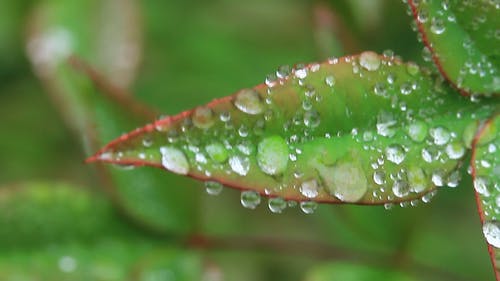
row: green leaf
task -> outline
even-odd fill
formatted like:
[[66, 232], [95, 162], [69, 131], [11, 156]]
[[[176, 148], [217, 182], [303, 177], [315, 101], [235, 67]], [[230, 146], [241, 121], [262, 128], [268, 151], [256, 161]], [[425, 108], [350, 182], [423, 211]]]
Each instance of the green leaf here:
[[405, 274], [396, 271], [392, 269], [364, 265], [345, 263], [326, 263], [315, 268], [306, 275], [305, 281], [370, 281], [374, 280], [397, 281], [411, 281], [416, 279], [410, 277]]
[[500, 38], [498, 31], [500, 23], [498, 2], [492, 1], [420, 1], [408, 0], [410, 5], [423, 41], [432, 54], [432, 58], [443, 76], [464, 93], [471, 94], [500, 95], [500, 51], [498, 47]]
[[494, 116], [483, 122], [477, 124], [478, 132], [473, 141], [473, 152], [471, 161], [473, 181], [481, 221], [483, 225], [482, 229], [487, 243], [491, 259], [497, 279], [500, 279], [500, 175], [500, 154], [497, 149], [500, 149], [500, 115], [498, 111]]
[[[135, 41], [137, 36], [132, 34], [135, 27], [129, 26], [137, 23], [133, 2], [126, 0], [119, 0], [121, 10], [114, 9], [115, 1], [79, 1], [60, 5], [60, 1], [48, 0], [38, 4], [33, 15], [28, 42], [28, 54], [37, 74], [59, 106], [66, 121], [83, 139], [82, 143], [87, 150], [95, 149], [130, 127], [139, 124], [137, 120], [145, 120], [135, 116], [117, 102], [130, 99], [125, 92], [112, 93], [105, 97], [91, 86], [91, 82], [75, 71], [66, 60], [73, 53], [86, 57], [91, 57], [113, 77], [130, 83], [137, 61], [133, 61], [137, 57], [126, 57], [129, 53], [121, 53], [115, 50], [140, 50], [140, 44]], [[187, 233], [195, 227], [196, 199], [188, 189], [169, 190], [165, 187], [172, 185], [187, 186], [189, 182], [173, 175], [164, 175], [152, 170], [140, 170], [132, 174], [113, 167], [105, 167], [99, 171], [103, 185], [109, 192], [117, 205], [138, 223], [156, 231], [172, 233]], [[131, 60], [127, 66], [133, 69], [123, 69], [123, 59]], [[103, 17], [96, 17], [96, 11], [102, 12]], [[118, 31], [113, 29], [114, 23], [120, 27]], [[111, 52], [108, 46], [113, 46]]]
[[201, 257], [199, 253], [177, 249], [171, 246], [155, 242], [149, 242], [139, 239], [125, 239], [116, 237], [112, 239], [101, 239], [97, 242], [85, 245], [68, 243], [64, 244], [58, 244], [31, 251], [19, 251], [3, 252], [0, 258], [0, 280], [44, 280], [48, 281], [73, 280], [91, 280], [111, 281], [134, 280], [146, 281], [155, 280], [179, 280], [183, 281], [196, 280], [201, 280], [203, 270]]
[[5, 249], [15, 248], [15, 249], [46, 245], [57, 242], [82, 241], [92, 241], [96, 233], [109, 234], [113, 226], [117, 226], [111, 207], [104, 199], [92, 194], [83, 188], [64, 183], [34, 182], [0, 187], [0, 226], [0, 248]]
[[[135, 166], [147, 165], [166, 169], [172, 172], [204, 180], [214, 180], [228, 186], [288, 200], [368, 204], [380, 204], [413, 200], [432, 192], [436, 186], [456, 185], [457, 167], [467, 151], [461, 137], [465, 128], [473, 119], [471, 114], [484, 115], [492, 111], [492, 106], [486, 103], [470, 105], [466, 99], [449, 94], [450, 90], [413, 63], [405, 64], [393, 58], [380, 56], [372, 52], [365, 52], [360, 55], [331, 60], [324, 63], [297, 67], [291, 71], [281, 67], [277, 72], [278, 79], [268, 79], [266, 83], [251, 89], [244, 89], [231, 96], [220, 99], [172, 117], [168, 117], [140, 128], [113, 141], [88, 160]], [[253, 208], [260, 202], [256, 193], [242, 194], [242, 201], [253, 201], [243, 205]]]

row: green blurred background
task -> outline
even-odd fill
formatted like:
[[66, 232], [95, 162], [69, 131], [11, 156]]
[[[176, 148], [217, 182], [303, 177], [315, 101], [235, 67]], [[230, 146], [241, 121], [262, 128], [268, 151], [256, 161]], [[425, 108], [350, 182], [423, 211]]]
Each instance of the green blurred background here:
[[218, 196], [207, 196], [201, 183], [149, 168], [130, 169], [84, 165], [83, 160], [100, 146], [147, 121], [115, 103], [65, 61], [71, 52], [89, 62], [115, 84], [133, 93], [134, 98], [168, 116], [261, 82], [280, 65], [323, 60], [330, 57], [370, 50], [381, 52], [389, 48], [405, 60], [421, 61], [422, 45], [417, 42], [405, 4], [395, 0], [351, 1], [262, 0], [247, 1], [227, 0], [200, 1], [64, 0], [30, 1], [0, 0], [0, 167], [0, 280], [205, 280], [304, 280], [308, 281], [409, 280], [492, 280], [486, 247], [483, 241], [470, 180], [465, 180], [459, 188], [441, 190], [431, 203], [402, 208], [321, 205], [313, 215], [304, 215], [298, 207], [286, 209], [283, 214], [271, 214], [264, 202], [254, 211], [240, 207], [238, 191], [226, 189]]

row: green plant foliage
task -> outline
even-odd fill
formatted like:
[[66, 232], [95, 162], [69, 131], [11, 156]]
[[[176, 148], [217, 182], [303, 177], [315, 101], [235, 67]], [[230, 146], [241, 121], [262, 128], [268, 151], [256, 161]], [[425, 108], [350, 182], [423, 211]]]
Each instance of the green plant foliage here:
[[500, 51], [498, 47], [500, 40], [498, 29], [500, 22], [498, 15], [499, 7], [497, 1], [418, 1], [408, 0], [415, 15], [417, 24], [425, 43], [440, 71], [452, 83], [465, 93], [492, 95], [497, 95], [500, 91]]
[[[465, 281], [493, 279], [491, 260], [498, 280], [498, 125], [498, 5], [496, 1], [378, 0], [321, 1], [291, 0], [137, 1], [131, 0], [3, 1], [0, 11], [0, 152], [0, 280], [172, 280], [237, 281], [266, 280], [318, 281], [322, 280]], [[85, 165], [84, 159], [97, 151], [88, 161], [111, 163]], [[482, 229], [476, 219], [480, 211]]]

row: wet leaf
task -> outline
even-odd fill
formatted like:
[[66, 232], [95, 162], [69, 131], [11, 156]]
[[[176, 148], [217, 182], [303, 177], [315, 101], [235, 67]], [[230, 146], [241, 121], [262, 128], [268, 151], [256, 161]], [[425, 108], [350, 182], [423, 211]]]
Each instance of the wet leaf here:
[[361, 281], [376, 280], [399, 281], [407, 281], [416, 280], [407, 275], [390, 269], [372, 266], [344, 263], [335, 263], [328, 263], [318, 266], [309, 272], [306, 276], [305, 281]]
[[471, 161], [473, 181], [479, 211], [482, 224], [482, 229], [488, 248], [497, 279], [500, 279], [500, 175], [500, 154], [498, 150], [500, 149], [500, 114], [497, 112], [494, 116], [487, 120], [482, 122], [477, 122], [475, 127], [478, 128], [478, 132], [473, 142], [473, 155]]
[[[28, 55], [36, 73], [57, 104], [65, 119], [74, 131], [83, 139], [82, 143], [87, 150], [95, 149], [107, 142], [114, 136], [123, 132], [127, 128], [145, 121], [142, 117], [130, 112], [130, 108], [125, 108], [117, 102], [128, 98], [125, 91], [105, 95], [94, 88], [91, 82], [71, 67], [67, 60], [71, 54], [75, 53], [83, 57], [93, 58], [99, 66], [105, 65], [106, 73], [113, 73], [113, 78], [129, 84], [137, 67], [140, 44], [135, 42], [137, 34], [132, 26], [136, 21], [133, 2], [128, 0], [112, 1], [80, 1], [65, 5], [59, 5], [59, 1], [49, 0], [38, 4], [33, 14], [27, 44]], [[196, 198], [186, 189], [168, 190], [164, 187], [171, 185], [189, 185], [188, 182], [172, 175], [165, 176], [157, 171], [149, 170], [142, 170], [131, 173], [112, 167], [104, 167], [100, 172], [102, 184], [108, 191], [116, 204], [139, 224], [159, 232], [178, 233], [188, 232], [195, 226]], [[106, 26], [111, 23], [115, 23], [127, 32], [113, 32], [113, 26]], [[123, 8], [118, 11], [113, 10], [114, 4]], [[113, 46], [113, 50], [120, 50], [115, 52], [109, 50], [109, 46]], [[98, 25], [97, 32], [91, 31]], [[105, 16], [99, 17], [100, 12]], [[114, 36], [105, 36], [110, 33]]]
[[452, 95], [447, 88], [413, 63], [405, 64], [395, 59], [378, 55], [372, 52], [365, 52], [360, 55], [331, 60], [324, 63], [297, 67], [291, 71], [278, 69], [276, 79], [269, 78], [265, 84], [239, 91], [235, 95], [220, 99], [175, 116], [162, 119], [138, 129], [113, 141], [88, 160], [135, 166], [150, 165], [202, 180], [216, 181], [235, 188], [255, 191], [242, 193], [242, 203], [253, 209], [259, 203], [258, 194], [283, 198], [287, 200], [369, 204], [379, 204], [412, 200], [433, 192], [436, 186], [455, 185], [456, 168], [467, 151], [461, 135], [472, 119], [471, 113], [486, 114], [493, 109], [488, 103], [469, 105], [466, 99]]
[[464, 93], [471, 94], [498, 95], [500, 91], [500, 50], [498, 46], [500, 42], [500, 34], [498, 30], [500, 23], [498, 2], [492, 1], [418, 1], [408, 0], [412, 10], [424, 43], [431, 52], [433, 59], [442, 75]]

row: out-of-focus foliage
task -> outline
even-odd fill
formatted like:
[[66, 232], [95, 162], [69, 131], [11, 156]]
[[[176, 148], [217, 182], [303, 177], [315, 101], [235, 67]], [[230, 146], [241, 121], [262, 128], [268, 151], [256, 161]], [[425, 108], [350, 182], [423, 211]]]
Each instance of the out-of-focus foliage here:
[[[263, 205], [253, 212], [240, 207], [238, 191], [224, 190], [217, 198], [205, 195], [199, 183], [157, 171], [145, 171], [141, 167], [132, 172], [112, 167], [107, 170], [83, 165], [83, 160], [88, 152], [81, 148], [101, 144], [138, 125], [117, 109], [109, 110], [110, 101], [85, 78], [65, 64], [47, 79], [38, 80], [25, 54], [44, 50], [29, 44], [35, 30], [47, 25], [36, 16], [48, 5], [57, 11], [45, 14], [44, 19], [59, 26], [69, 22], [85, 35], [72, 38], [81, 56], [115, 81], [121, 81], [136, 98], [168, 115], [261, 82], [280, 65], [323, 60], [327, 57], [371, 49], [379, 53], [390, 48], [406, 60], [421, 61], [421, 49], [411, 28], [406, 6], [392, 1], [341, 1], [263, 0], [242, 2], [226, 0], [209, 1], [136, 1], [134, 6], [122, 6], [132, 1], [109, 0], [105, 1], [2, 1], [0, 12], [0, 111], [2, 136], [0, 140], [0, 280], [333, 280], [335, 273], [358, 279], [385, 280], [390, 276], [399, 280], [489, 280], [491, 274], [481, 231], [478, 227], [471, 181], [465, 181], [455, 190], [444, 190], [429, 204], [420, 203], [418, 208], [339, 206], [319, 206], [314, 215], [306, 216], [297, 208], [290, 208], [279, 215], [271, 214]], [[125, 38], [134, 42], [137, 49], [125, 53], [122, 62], [131, 69], [119, 78], [113, 78], [112, 54], [120, 54], [115, 36], [104, 35], [106, 30], [136, 34]], [[65, 100], [57, 98], [76, 91], [85, 91], [85, 98]], [[131, 13], [136, 22], [120, 21], [120, 15]], [[100, 135], [97, 125], [115, 128]], [[189, 239], [194, 234], [202, 234], [207, 240]], [[82, 116], [83, 120], [72, 122], [70, 116]], [[157, 180], [146, 182], [150, 172]], [[55, 89], [72, 90], [58, 93]]]

